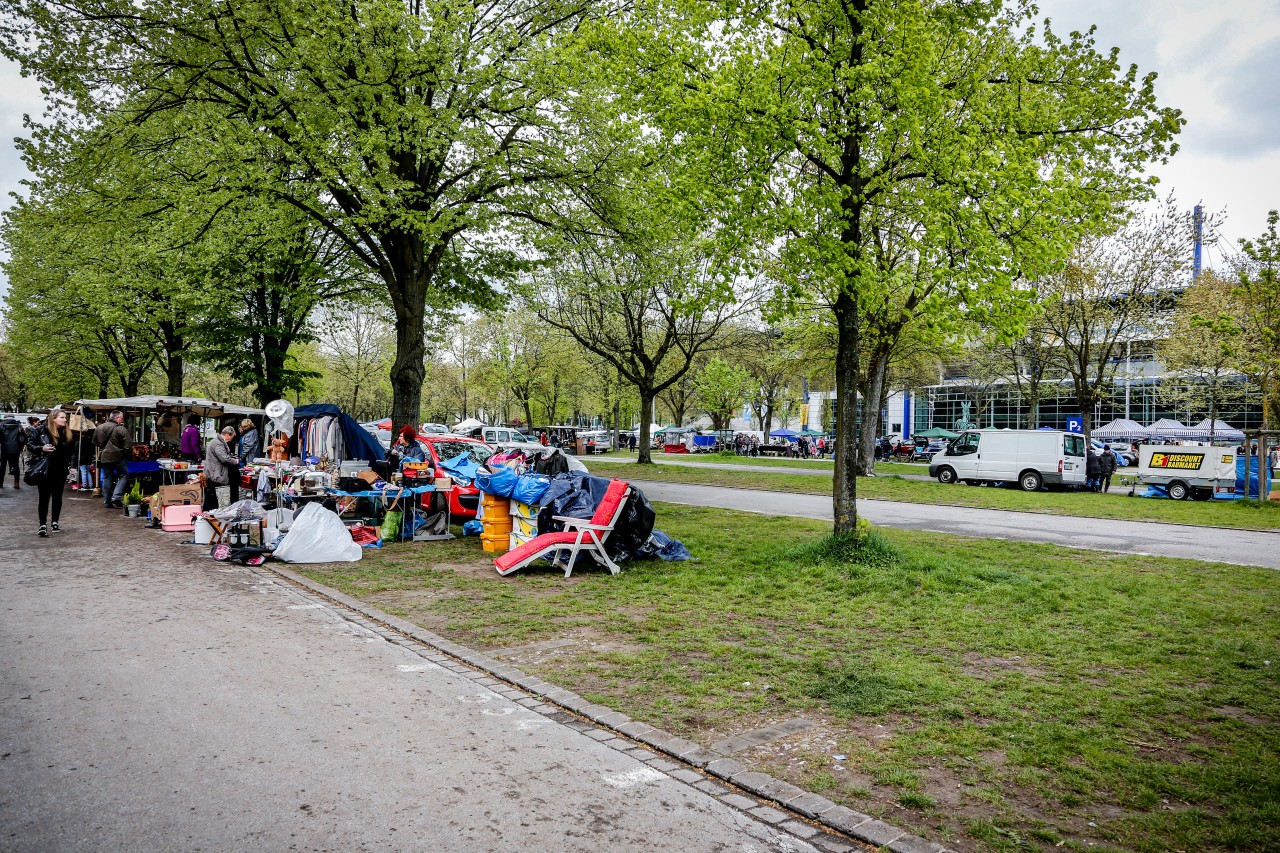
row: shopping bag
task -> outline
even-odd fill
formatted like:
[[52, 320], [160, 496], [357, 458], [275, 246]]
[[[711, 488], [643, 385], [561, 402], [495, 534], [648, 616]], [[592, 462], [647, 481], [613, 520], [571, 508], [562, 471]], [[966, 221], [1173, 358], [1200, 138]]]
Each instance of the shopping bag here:
[[403, 518], [402, 512], [397, 510], [388, 510], [385, 514], [381, 527], [381, 537], [384, 541], [391, 542], [395, 541], [399, 534]]
[[394, 542], [398, 537], [403, 519], [403, 513], [397, 509], [403, 493], [402, 491], [391, 503], [386, 510], [381, 528], [381, 536], [384, 542]]

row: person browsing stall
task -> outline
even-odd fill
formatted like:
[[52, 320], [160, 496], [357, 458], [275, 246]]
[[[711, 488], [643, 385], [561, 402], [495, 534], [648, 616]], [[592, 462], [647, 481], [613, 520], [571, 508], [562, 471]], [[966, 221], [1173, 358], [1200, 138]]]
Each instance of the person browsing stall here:
[[203, 459], [200, 440], [199, 417], [192, 413], [186, 420], [186, 425], [181, 433], [179, 449], [183, 460], [193, 463], [198, 463]]
[[239, 459], [241, 467], [249, 466], [256, 459], [262, 456], [262, 450], [258, 431], [252, 420], [245, 418], [240, 422]]
[[132, 440], [129, 431], [125, 426], [125, 416], [120, 410], [111, 411], [107, 421], [96, 428], [94, 433], [93, 442], [98, 451], [99, 466], [102, 473], [102, 486], [105, 507], [123, 508], [123, 497], [127, 488], [129, 477], [127, 463], [132, 453]]
[[47, 537], [49, 529], [47, 523], [51, 514], [53, 532], [58, 532], [63, 493], [69, 468], [75, 452], [74, 441], [69, 426], [69, 414], [62, 410], [56, 410], [50, 414], [45, 424], [29, 441], [28, 451], [38, 459], [42, 456], [46, 461], [46, 469], [43, 476], [37, 481], [39, 526], [38, 533], [39, 537]]
[[202, 508], [208, 511], [220, 508], [219, 492], [226, 490], [225, 495], [230, 503], [230, 491], [231, 478], [239, 476], [239, 465], [238, 460], [231, 450], [231, 444], [236, 440], [236, 430], [232, 426], [227, 426], [207, 444], [205, 455], [205, 474], [206, 486]]

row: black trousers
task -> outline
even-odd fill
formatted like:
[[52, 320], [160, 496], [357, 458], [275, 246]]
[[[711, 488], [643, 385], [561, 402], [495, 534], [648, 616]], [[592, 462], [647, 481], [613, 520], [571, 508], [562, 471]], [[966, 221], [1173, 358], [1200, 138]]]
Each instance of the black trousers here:
[[63, 491], [66, 484], [66, 474], [64, 470], [60, 476], [49, 476], [38, 484], [38, 513], [40, 525], [45, 525], [51, 512], [53, 522], [59, 522], [63, 496]]
[[20, 454], [7, 454], [0, 451], [0, 482], [11, 472], [16, 484], [20, 475], [19, 461], [20, 459]]

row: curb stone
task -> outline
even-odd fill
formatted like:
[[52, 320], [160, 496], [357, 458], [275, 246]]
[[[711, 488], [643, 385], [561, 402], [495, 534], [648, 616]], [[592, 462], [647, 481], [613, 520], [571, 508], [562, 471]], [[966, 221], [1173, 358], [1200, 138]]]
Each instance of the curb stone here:
[[[759, 802], [731, 789], [714, 796], [722, 803], [828, 851], [857, 850], [839, 838], [843, 835], [872, 848], [887, 849], [893, 853], [956, 853], [950, 849], [796, 787], [766, 774], [750, 770], [734, 759], [603, 706], [585, 700], [570, 691], [537, 678], [495, 658], [460, 645], [284, 567], [268, 564], [248, 570], [278, 577], [352, 612], [391, 642], [404, 637], [426, 648], [416, 649], [425, 658], [505, 694], [514, 686], [538, 701], [530, 709], [548, 716], [570, 712], [591, 722], [576, 727], [595, 740], [625, 752], [647, 746], [648, 758], [632, 753], [662, 773], [704, 791], [725, 782], [758, 797]], [[667, 756], [695, 769], [663, 769], [671, 764]], [[391, 637], [379, 629], [390, 629]]]

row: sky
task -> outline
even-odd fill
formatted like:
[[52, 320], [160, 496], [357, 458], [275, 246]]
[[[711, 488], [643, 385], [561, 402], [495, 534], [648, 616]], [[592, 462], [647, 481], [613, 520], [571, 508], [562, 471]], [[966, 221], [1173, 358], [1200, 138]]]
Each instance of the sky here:
[[[1152, 170], [1162, 180], [1157, 190], [1162, 197], [1172, 193], [1184, 209], [1201, 202], [1209, 212], [1222, 214], [1221, 240], [1232, 247], [1239, 238], [1256, 236], [1263, 231], [1268, 210], [1280, 207], [1280, 0], [1039, 0], [1040, 18], [1050, 18], [1055, 30], [1064, 33], [1097, 25], [1097, 45], [1104, 50], [1117, 46], [1123, 63], [1136, 63], [1141, 73], [1158, 72], [1156, 90], [1159, 103], [1182, 110], [1186, 124], [1179, 138], [1180, 150], [1169, 163]], [[0, 207], [7, 209], [27, 172], [10, 140], [24, 134], [23, 114], [40, 115], [43, 105], [38, 84], [22, 78], [15, 66], [0, 58]], [[1206, 266], [1222, 259], [1222, 252], [1211, 247], [1205, 251]], [[0, 296], [8, 288], [0, 273]]]

